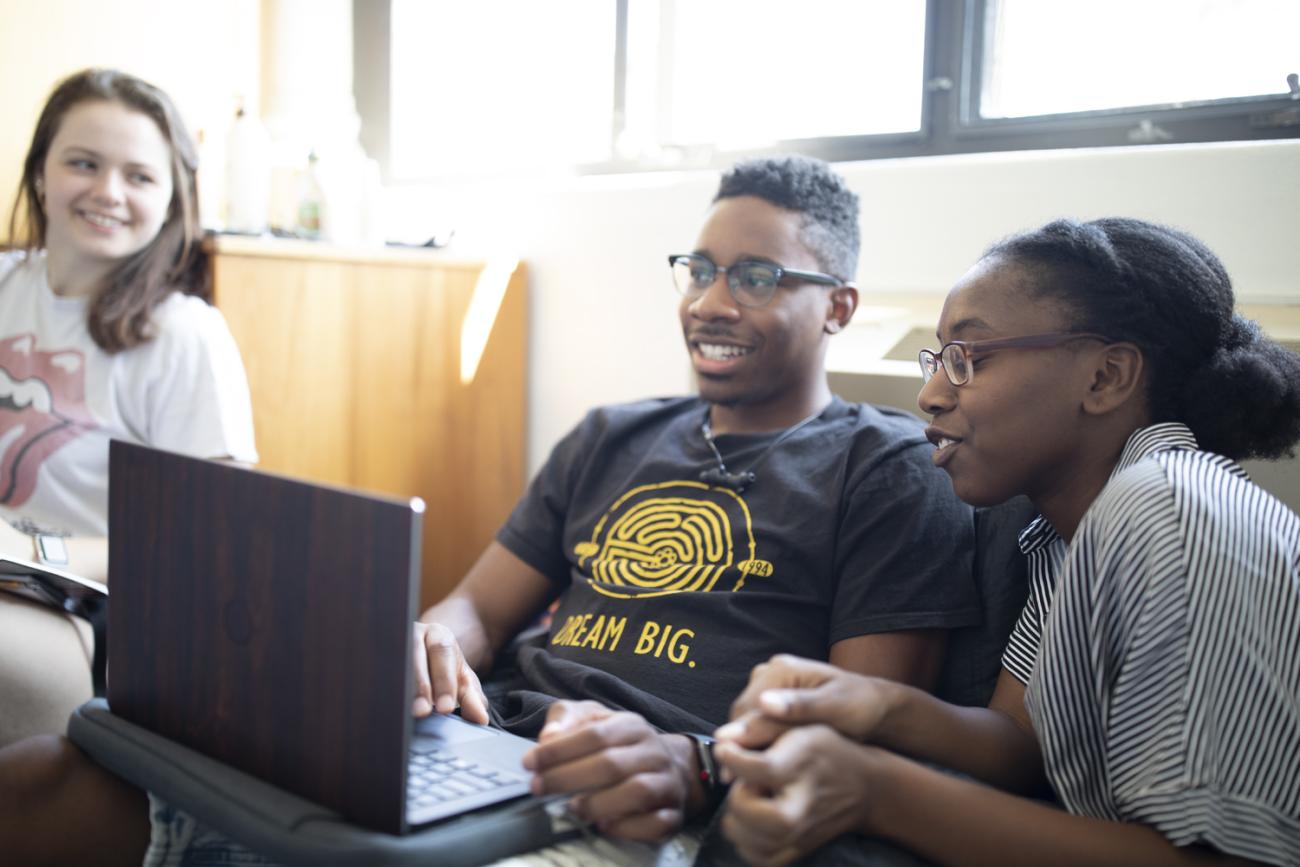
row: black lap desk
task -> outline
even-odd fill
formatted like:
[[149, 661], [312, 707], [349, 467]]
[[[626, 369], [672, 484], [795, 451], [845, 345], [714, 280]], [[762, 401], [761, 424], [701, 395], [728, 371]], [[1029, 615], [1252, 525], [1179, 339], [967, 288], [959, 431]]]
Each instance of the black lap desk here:
[[401, 837], [357, 827], [326, 808], [278, 788], [115, 716], [103, 699], [94, 699], [76, 710], [69, 721], [68, 737], [99, 764], [131, 783], [154, 794], [253, 851], [286, 865], [397, 865], [437, 863], [441, 867], [468, 867], [537, 849], [574, 835], [555, 831], [552, 818], [536, 801], [517, 801], [458, 817]]

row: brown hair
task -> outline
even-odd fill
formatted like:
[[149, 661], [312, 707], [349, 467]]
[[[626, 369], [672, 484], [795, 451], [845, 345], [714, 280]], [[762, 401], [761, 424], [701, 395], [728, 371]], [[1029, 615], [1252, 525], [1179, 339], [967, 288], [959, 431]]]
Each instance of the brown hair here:
[[[174, 290], [212, 301], [205, 256], [201, 249], [196, 180], [197, 150], [171, 100], [163, 91], [131, 75], [111, 69], [86, 69], [63, 80], [53, 89], [38, 120], [24, 164], [21, 182], [12, 210], [9, 227], [11, 242], [31, 252], [46, 246], [47, 219], [36, 187], [52, 142], [68, 110], [85, 101], [111, 101], [151, 118], [170, 147], [173, 194], [164, 223], [155, 237], [141, 250], [127, 257], [111, 271], [89, 305], [87, 327], [95, 343], [111, 354], [143, 343], [152, 337], [151, 312]], [[20, 213], [25, 231], [19, 235]]]

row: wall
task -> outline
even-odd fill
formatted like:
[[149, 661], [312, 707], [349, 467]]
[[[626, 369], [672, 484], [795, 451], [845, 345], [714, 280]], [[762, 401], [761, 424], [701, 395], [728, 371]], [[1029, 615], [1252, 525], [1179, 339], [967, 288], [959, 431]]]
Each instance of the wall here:
[[[1062, 214], [1084, 218], [1121, 213], [1168, 222], [1199, 235], [1224, 258], [1243, 299], [1264, 303], [1251, 309], [1277, 336], [1300, 340], [1300, 195], [1300, 141], [1002, 154], [840, 164], [839, 168], [863, 199], [864, 252], [858, 280], [863, 289], [863, 330], [874, 312], [884, 316], [903, 302], [932, 323], [943, 293], [991, 240]], [[718, 176], [710, 171], [408, 187], [390, 190], [389, 219], [394, 228], [414, 237], [429, 227], [455, 226], [460, 251], [505, 247], [527, 260], [532, 278], [532, 309], [529, 464], [535, 471], [558, 438], [592, 405], [690, 389], [690, 369], [681, 342], [665, 255], [690, 250]], [[836, 354], [841, 366], [852, 367], [856, 346]], [[521, 147], [534, 131], [522, 130]]]
[[0, 0], [0, 79], [5, 82], [7, 118], [0, 128], [0, 237], [7, 237], [9, 211], [21, 174], [21, 166], [38, 114], [55, 82], [86, 66], [113, 66], [139, 76], [163, 88], [173, 97], [192, 133], [202, 130], [223, 139], [239, 93], [250, 107], [257, 108], [260, 88], [258, 42], [260, 9], [258, 0], [125, 0], [91, 3], [80, 0]]
[[[915, 321], [929, 318], [943, 292], [993, 238], [1061, 214], [1086, 217], [1118, 212], [1170, 222], [1198, 234], [1225, 259], [1243, 298], [1266, 303], [1250, 310], [1279, 336], [1300, 340], [1300, 245], [1294, 241], [1300, 222], [1300, 141], [986, 155], [844, 164], [839, 167], [864, 199], [861, 334], [902, 302]], [[716, 182], [715, 171], [595, 177], [554, 177], [397, 188], [387, 195], [389, 237], [420, 238], [455, 227], [457, 252], [468, 255], [501, 250], [528, 259], [531, 287], [529, 468], [535, 471], [558, 438], [593, 404], [687, 391], [691, 384], [665, 261], [666, 253], [689, 250]], [[310, 7], [343, 28], [340, 0], [309, 7], [301, 0], [126, 0], [98, 4], [77, 0], [0, 0], [0, 63], [11, 115], [0, 130], [0, 200], [5, 218], [35, 117], [51, 85], [61, 76], [90, 64], [117, 65], [162, 85], [175, 97], [190, 126], [222, 140], [238, 93], [255, 109], [263, 86], [260, 30]], [[836, 363], [846, 368], [880, 353], [874, 342], [841, 340]], [[520, 129], [520, 147], [545, 130]]]

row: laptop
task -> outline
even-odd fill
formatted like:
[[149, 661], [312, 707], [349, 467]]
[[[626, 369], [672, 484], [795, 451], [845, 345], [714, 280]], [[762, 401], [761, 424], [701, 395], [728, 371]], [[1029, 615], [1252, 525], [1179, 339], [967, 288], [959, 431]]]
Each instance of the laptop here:
[[519, 761], [532, 742], [449, 715], [413, 720], [412, 624], [417, 614], [422, 501], [389, 499], [296, 480], [229, 463], [200, 460], [114, 440], [110, 448], [109, 523], [108, 702], [114, 714], [337, 812], [356, 825], [397, 835], [527, 794], [529, 780]]

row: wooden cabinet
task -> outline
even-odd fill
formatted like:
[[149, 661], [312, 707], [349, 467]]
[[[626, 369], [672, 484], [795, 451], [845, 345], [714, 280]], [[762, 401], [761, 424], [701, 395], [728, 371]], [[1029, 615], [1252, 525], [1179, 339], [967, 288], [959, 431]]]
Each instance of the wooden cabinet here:
[[421, 603], [426, 606], [443, 597], [467, 570], [507, 516], [525, 485], [527, 306], [524, 269], [517, 264], [456, 260], [434, 250], [344, 250], [316, 243], [222, 237], [212, 245], [215, 298], [240, 347], [249, 378], [261, 468], [302, 478], [397, 496], [418, 496], [425, 501]]

